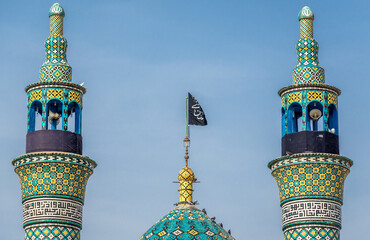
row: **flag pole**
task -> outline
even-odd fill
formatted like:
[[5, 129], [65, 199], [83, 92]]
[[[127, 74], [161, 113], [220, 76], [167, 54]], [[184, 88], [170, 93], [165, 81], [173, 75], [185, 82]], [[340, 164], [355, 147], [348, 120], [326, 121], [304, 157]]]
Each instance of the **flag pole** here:
[[184, 140], [184, 145], [186, 149], [185, 154], [186, 166], [188, 166], [188, 161], [189, 157], [188, 154], [188, 149], [190, 146], [190, 139], [189, 128], [188, 111], [188, 97], [186, 97], [186, 105], [185, 103], [186, 107], [186, 136]]
[[188, 112], [188, 97], [186, 97], [186, 137], [189, 138], [190, 138], [189, 131], [189, 127]]

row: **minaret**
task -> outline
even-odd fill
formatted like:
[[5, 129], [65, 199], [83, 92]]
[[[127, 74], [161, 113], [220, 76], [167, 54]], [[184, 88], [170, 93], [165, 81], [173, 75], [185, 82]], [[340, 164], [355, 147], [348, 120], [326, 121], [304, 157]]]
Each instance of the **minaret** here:
[[271, 161], [268, 165], [278, 185], [282, 210], [282, 221], [285, 240], [295, 239], [306, 240], [312, 239], [339, 240], [341, 225], [341, 207], [343, 203], [343, 190], [345, 178], [349, 173], [353, 162], [349, 159], [339, 155], [338, 128], [338, 97], [341, 93], [339, 89], [326, 84], [324, 70], [318, 63], [318, 43], [313, 37], [313, 27], [314, 15], [310, 7], [303, 7], [298, 16], [300, 23], [300, 38], [297, 44], [298, 64], [293, 70], [293, 85], [281, 89], [278, 93], [281, 98], [282, 126], [282, 157]]
[[63, 34], [63, 20], [65, 13], [63, 8], [56, 2], [49, 11], [50, 23], [50, 34], [45, 43], [46, 59], [40, 70], [40, 81], [26, 87], [28, 114], [26, 144], [26, 153], [14, 159], [12, 163], [20, 179], [23, 208], [23, 224], [26, 240], [43, 239], [61, 239], [76, 240], [80, 239], [80, 231], [82, 227], [82, 211], [87, 180], [91, 176], [96, 165], [94, 161], [82, 154], [81, 117], [83, 95], [87, 90], [80, 85], [72, 83], [72, 69], [66, 59], [67, 41]]
[[165, 240], [176, 239], [203, 239], [226, 240], [236, 240], [231, 235], [231, 231], [225, 231], [222, 224], [218, 224], [215, 222], [215, 218], [210, 218], [207, 214], [205, 209], [200, 210], [194, 205], [198, 204], [193, 199], [193, 185], [196, 181], [195, 175], [191, 168], [188, 165], [188, 161], [189, 157], [188, 153], [188, 149], [190, 145], [190, 141], [188, 137], [185, 137], [184, 142], [186, 148], [185, 159], [185, 167], [182, 168], [178, 174], [180, 199], [178, 203], [175, 204], [175, 208], [161, 219], [142, 235], [138, 240], [154, 240], [161, 239]]

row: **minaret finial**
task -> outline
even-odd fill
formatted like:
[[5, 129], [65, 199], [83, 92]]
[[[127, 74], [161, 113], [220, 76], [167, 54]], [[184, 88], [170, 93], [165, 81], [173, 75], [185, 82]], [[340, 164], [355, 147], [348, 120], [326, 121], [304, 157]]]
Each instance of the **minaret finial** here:
[[63, 19], [65, 15], [64, 9], [62, 7], [59, 3], [54, 3], [50, 9], [49, 13], [50, 23], [50, 36], [62, 36], [63, 34]]
[[313, 38], [313, 28], [314, 14], [312, 10], [307, 6], [306, 6], [302, 8], [298, 15], [298, 19], [300, 22], [300, 37], [303, 38]]

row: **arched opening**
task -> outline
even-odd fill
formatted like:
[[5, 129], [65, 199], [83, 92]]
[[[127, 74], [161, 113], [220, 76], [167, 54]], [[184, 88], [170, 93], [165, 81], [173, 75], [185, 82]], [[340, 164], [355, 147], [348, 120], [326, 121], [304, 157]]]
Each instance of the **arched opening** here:
[[321, 103], [317, 101], [313, 101], [309, 103], [307, 107], [307, 114], [306, 127], [307, 131], [323, 131], [323, 116], [322, 118], [323, 112], [323, 107]]
[[46, 112], [46, 129], [57, 130], [61, 130], [62, 128], [62, 116], [63, 104], [60, 100], [54, 99], [52, 100], [51, 100], [47, 103]]
[[329, 132], [331, 132], [337, 135], [338, 135], [338, 114], [336, 106], [334, 104], [330, 104], [328, 108], [329, 115], [328, 120], [328, 128]]
[[282, 134], [282, 138], [285, 134], [285, 110], [283, 107], [281, 110], [281, 115], [282, 113], [281, 118], [281, 124]]
[[81, 113], [79, 105], [75, 102], [73, 102], [69, 104], [68, 109], [68, 130], [79, 134], [81, 133], [81, 129], [80, 125], [81, 121]]
[[288, 109], [287, 124], [288, 128], [287, 131], [288, 133], [292, 133], [297, 132], [302, 130], [302, 121], [300, 121], [302, 116], [302, 108], [300, 104], [296, 103], [292, 103], [289, 107]]
[[32, 132], [38, 130], [40, 130], [42, 127], [42, 106], [41, 102], [37, 101], [34, 101], [31, 105], [29, 109], [29, 115], [28, 124], [29, 124], [28, 128], [28, 132]]

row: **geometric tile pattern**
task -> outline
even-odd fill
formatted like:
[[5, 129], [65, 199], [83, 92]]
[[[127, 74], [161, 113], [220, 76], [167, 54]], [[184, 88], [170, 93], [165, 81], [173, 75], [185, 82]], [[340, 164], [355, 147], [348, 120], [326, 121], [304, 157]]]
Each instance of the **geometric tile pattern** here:
[[281, 106], [284, 107], [285, 105], [285, 96], [282, 96], [281, 101]]
[[268, 164], [268, 167], [273, 171], [277, 168], [284, 166], [301, 163], [318, 163], [331, 164], [340, 165], [349, 169], [353, 164], [352, 160], [347, 158], [343, 156], [333, 154], [323, 153], [302, 153], [298, 154], [294, 154], [294, 156], [284, 156], [279, 158], [272, 161]]
[[312, 11], [309, 7], [306, 6], [302, 8], [298, 15], [298, 18], [300, 22], [300, 34], [301, 38], [312, 38], [313, 36], [313, 25], [314, 15]]
[[[305, 87], [301, 87], [298, 85], [293, 87], [288, 91], [281, 93], [281, 105], [285, 110], [289, 110], [290, 105], [295, 102], [299, 104], [302, 108], [303, 117], [298, 119], [302, 125], [302, 131], [305, 131], [307, 126], [306, 122], [307, 120], [307, 114], [309, 110], [308, 104], [313, 101], [316, 101], [321, 103], [320, 107], [322, 107], [322, 112], [327, 114], [323, 114], [323, 129], [328, 131], [328, 120], [330, 117], [328, 113], [330, 112], [329, 105], [334, 103], [337, 108], [337, 94], [334, 94], [329, 85], [323, 86], [317, 86], [313, 85]], [[284, 118], [281, 120], [286, 122], [282, 125], [284, 134], [288, 131], [288, 126], [290, 126], [287, 120], [290, 122], [289, 118], [285, 119]], [[334, 121], [338, 121], [337, 117]]]
[[224, 239], [233, 240], [235, 239], [218, 224], [213, 220], [207, 216], [204, 212], [195, 208], [193, 209], [175, 209], [165, 216], [160, 220], [139, 238], [139, 240], [150, 239], [150, 240], [165, 239], [187, 239], [191, 240], [200, 239], [208, 239], [219, 240]]
[[289, 230], [284, 232], [284, 240], [339, 240], [340, 238], [340, 231], [336, 229], [332, 228], [324, 227], [304, 227], [302, 228], [298, 228]]
[[300, 20], [300, 28], [301, 38], [313, 38], [313, 23], [312, 19], [307, 19], [305, 18]]
[[75, 240], [79, 240], [80, 238], [80, 230], [67, 227], [57, 226], [43, 226], [39, 227], [32, 227], [25, 230], [25, 240]]
[[307, 94], [307, 98], [309, 102], [312, 101], [316, 101], [323, 102], [323, 92], [313, 91], [308, 91]]
[[43, 65], [40, 69], [40, 78], [42, 82], [46, 82], [51, 81], [57, 82], [66, 81], [71, 82], [72, 74], [72, 69], [70, 66], [62, 65], [53, 65], [49, 64], [51, 65]]
[[301, 101], [301, 92], [292, 92], [294, 93], [290, 93], [288, 96], [288, 105], [289, 105], [294, 102], [296, 102], [300, 103]]
[[54, 4], [53, 4], [49, 11], [50, 25], [50, 35], [53, 36], [58, 35], [62, 36], [63, 34], [63, 19], [65, 15], [63, 8], [57, 3], [56, 3]]
[[62, 36], [52, 35], [54, 36], [49, 36], [45, 42], [46, 59], [44, 63], [40, 68], [40, 82], [71, 82], [72, 78], [72, 67], [68, 64], [67, 59], [66, 53], [68, 44], [66, 39]]
[[68, 101], [70, 102], [75, 101], [80, 104], [81, 104], [81, 95], [80, 93], [76, 91], [71, 91], [71, 89], [68, 93]]
[[31, 103], [36, 100], [42, 101], [42, 90], [37, 90], [30, 92], [28, 98], [28, 103]]
[[328, 103], [329, 105], [333, 103], [334, 104], [337, 106], [337, 96], [331, 93], [328, 93]]
[[293, 70], [293, 84], [316, 83], [325, 83], [325, 76], [324, 69], [319, 65], [318, 58], [318, 44], [316, 40], [312, 38], [302, 38], [298, 40], [297, 47], [298, 62], [297, 66]]
[[349, 173], [349, 169], [338, 165], [327, 163], [306, 163], [302, 164], [297, 164], [281, 167], [274, 170], [272, 174], [278, 184], [280, 197], [282, 203], [290, 199], [294, 199], [311, 197], [315, 197], [333, 199], [342, 202], [344, 181], [346, 177]]
[[[64, 86], [64, 83], [59, 84], [55, 83], [56, 84], [50, 84], [50, 86], [45, 86], [41, 89], [37, 88], [33, 88], [29, 89], [28, 94], [28, 107], [30, 113], [30, 108], [36, 106], [32, 106], [32, 103], [37, 100], [43, 104], [42, 110], [43, 127], [46, 128], [46, 123], [48, 111], [46, 109], [47, 104], [54, 99], [58, 99], [62, 102], [56, 104], [61, 104], [61, 111], [63, 119], [63, 130], [68, 130], [68, 120], [71, 112], [67, 109], [71, 109], [69, 105], [73, 102], [77, 102], [79, 105], [79, 110], [82, 110], [82, 100], [83, 92], [79, 89], [74, 88], [76, 87], [68, 87]], [[29, 114], [27, 124], [28, 122], [28, 131], [30, 131], [31, 125], [30, 127], [31, 118], [35, 119], [36, 116]], [[37, 112], [35, 108], [33, 112]], [[49, 84], [48, 82], [44, 84]]]
[[72, 163], [80, 165], [83, 165], [93, 170], [97, 165], [93, 160], [85, 156], [70, 153], [52, 152], [46, 152], [44, 153], [31, 153], [22, 155], [16, 158], [12, 161], [13, 166], [15, 167], [26, 164], [31, 163], [33, 163], [38, 162], [36, 163], [45, 162], [55, 162]]
[[90, 168], [76, 164], [59, 162], [36, 162], [18, 166], [14, 169], [20, 179], [22, 192], [22, 198], [23, 200], [38, 196], [47, 195], [60, 195], [67, 196], [83, 201], [84, 199], [85, 190], [88, 178], [93, 174], [92, 170]]
[[54, 89], [48, 89], [47, 92], [47, 100], [53, 99], [57, 98], [55, 99], [61, 99], [59, 100], [63, 101], [63, 89], [58, 89], [52, 88]]

